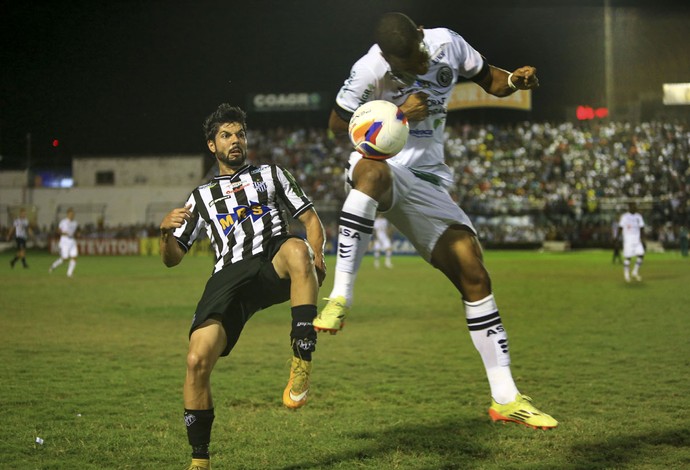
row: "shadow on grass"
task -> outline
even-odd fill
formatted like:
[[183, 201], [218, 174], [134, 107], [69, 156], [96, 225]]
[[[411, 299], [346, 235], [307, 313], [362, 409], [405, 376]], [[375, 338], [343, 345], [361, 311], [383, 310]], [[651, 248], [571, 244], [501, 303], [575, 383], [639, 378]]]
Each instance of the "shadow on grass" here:
[[411, 425], [395, 427], [379, 432], [363, 432], [350, 435], [353, 440], [362, 440], [364, 444], [357, 448], [325, 456], [317, 462], [303, 462], [281, 467], [281, 470], [316, 469], [325, 469], [338, 466], [342, 469], [349, 461], [354, 467], [363, 468], [369, 460], [381, 462], [386, 456], [401, 452], [410, 459], [432, 456], [437, 461], [433, 468], [446, 470], [468, 468], [468, 462], [479, 462], [491, 457], [490, 441], [482, 437], [492, 432], [492, 427], [485, 420], [475, 419], [461, 424], [454, 420], [433, 425]]
[[[623, 435], [608, 439], [577, 443], [571, 447], [571, 455], [568, 460], [572, 463], [572, 468], [583, 469], [597, 469], [614, 468], [610, 466], [615, 464], [615, 468], [633, 468], [635, 464], [656, 458], [659, 462], [660, 468], [690, 468], [683, 465], [690, 465], [690, 454], [687, 450], [690, 446], [690, 427], [684, 427], [679, 429], [661, 430], [647, 433], [643, 433]], [[670, 448], [685, 449], [684, 462], [675, 462], [678, 467], [670, 465], [666, 466], [661, 463], [663, 458], [663, 448]]]

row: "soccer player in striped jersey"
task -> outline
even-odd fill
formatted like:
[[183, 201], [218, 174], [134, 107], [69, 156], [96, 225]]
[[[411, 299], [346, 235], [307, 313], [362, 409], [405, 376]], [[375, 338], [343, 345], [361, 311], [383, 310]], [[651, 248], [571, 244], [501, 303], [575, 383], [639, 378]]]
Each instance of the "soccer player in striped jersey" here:
[[31, 228], [30, 223], [26, 215], [26, 209], [21, 208], [17, 217], [13, 220], [13, 225], [9, 232], [7, 240], [10, 241], [14, 234], [17, 249], [16, 256], [9, 262], [13, 269], [17, 261], [21, 260], [23, 267], [28, 269], [28, 265], [26, 261], [26, 247], [27, 239], [29, 235], [33, 236], [33, 231]]
[[483, 263], [481, 247], [471, 220], [451, 197], [448, 189], [453, 183], [452, 173], [444, 161], [444, 135], [447, 107], [455, 84], [462, 78], [472, 81], [489, 94], [499, 97], [538, 87], [536, 68], [524, 65], [511, 73], [493, 65], [458, 34], [446, 28], [423, 29], [402, 13], [386, 13], [375, 28], [376, 44], [354, 64], [338, 95], [329, 119], [329, 128], [335, 133], [346, 134], [349, 119], [360, 105], [372, 100], [388, 100], [399, 106], [407, 117], [410, 127], [409, 139], [401, 152], [385, 161], [364, 158], [355, 151], [350, 158], [347, 175], [352, 188], [344, 202], [339, 222], [338, 249], [333, 288], [327, 304], [314, 322], [315, 329], [335, 334], [339, 330], [352, 303], [356, 275], [371, 238], [376, 212], [380, 212], [412, 243], [423, 258], [447, 277], [460, 293], [464, 302], [464, 313], [473, 343], [482, 358], [489, 382], [492, 397], [489, 414], [494, 421], [511, 421], [537, 428], [557, 427], [557, 420], [533, 407], [530, 397], [520, 394], [511, 374], [507, 336], [493, 295], [490, 276]]
[[615, 242], [619, 242], [621, 237], [623, 242], [623, 268], [624, 278], [626, 282], [631, 282], [631, 276], [630, 267], [632, 257], [636, 258], [635, 264], [632, 270], [632, 277], [638, 282], [642, 280], [639, 271], [643, 261], [645, 253], [644, 238], [644, 222], [643, 218], [637, 211], [637, 204], [631, 201], [628, 206], [628, 212], [621, 215], [618, 225], [618, 231]]
[[[291, 344], [293, 355], [289, 380], [282, 397], [284, 406], [295, 409], [305, 405], [309, 389], [309, 377], [317, 338], [312, 322], [317, 313], [316, 306], [319, 285], [325, 276], [324, 246], [325, 231], [312, 203], [288, 171], [274, 164], [255, 166], [247, 162], [246, 114], [240, 108], [222, 104], [203, 123], [208, 148], [218, 162], [219, 175], [193, 191], [183, 207], [176, 208], [166, 215], [161, 223], [160, 251], [164, 264], [169, 267], [179, 264], [194, 242], [205, 231], [215, 251], [214, 269], [197, 306], [190, 331], [186, 378], [184, 384], [184, 416], [189, 442], [192, 447], [192, 463], [189, 470], [210, 468], [209, 445], [214, 412], [210, 383], [211, 373], [219, 357], [228, 355], [238, 340], [244, 326], [252, 315], [263, 308], [290, 300], [292, 317]], [[285, 214], [300, 220], [306, 229], [306, 240], [290, 234]]]

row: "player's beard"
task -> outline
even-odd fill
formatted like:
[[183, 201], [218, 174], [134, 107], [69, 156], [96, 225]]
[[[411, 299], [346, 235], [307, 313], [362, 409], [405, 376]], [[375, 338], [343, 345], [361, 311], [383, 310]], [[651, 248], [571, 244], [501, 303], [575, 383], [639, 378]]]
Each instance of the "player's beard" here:
[[[219, 152], [216, 154], [216, 158], [220, 161], [226, 166], [234, 170], [241, 168], [246, 162], [247, 158], [247, 153], [246, 149], [239, 147], [230, 148], [226, 154]], [[239, 154], [237, 154], [237, 150], [239, 150]]]

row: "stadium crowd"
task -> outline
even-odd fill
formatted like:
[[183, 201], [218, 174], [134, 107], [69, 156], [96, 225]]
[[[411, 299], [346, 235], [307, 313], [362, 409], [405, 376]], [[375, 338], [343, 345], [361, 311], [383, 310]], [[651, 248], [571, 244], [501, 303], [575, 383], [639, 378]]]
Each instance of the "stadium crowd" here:
[[[557, 124], [524, 122], [508, 125], [476, 125], [464, 123], [448, 124], [446, 132], [446, 159], [455, 176], [455, 197], [475, 222], [484, 240], [499, 242], [563, 240], [582, 245], [611, 243], [614, 225], [629, 199], [635, 199], [648, 220], [650, 240], [677, 233], [680, 226], [688, 223], [687, 206], [687, 187], [690, 182], [690, 129], [686, 123], [650, 122], [635, 124], [624, 122], [587, 121], [580, 123], [566, 122]], [[325, 130], [277, 128], [269, 131], [252, 131], [252, 152], [263, 161], [272, 161], [293, 169], [307, 192], [316, 201], [341, 200], [344, 196], [343, 165], [350, 150], [347, 142], [330, 140]]]
[[[687, 191], [690, 180], [690, 128], [687, 124], [664, 122], [627, 123], [623, 122], [586, 121], [582, 122], [544, 123], [523, 122], [506, 125], [451, 123], [446, 127], [446, 158], [455, 178], [454, 196], [473, 220], [483, 241], [490, 243], [536, 243], [546, 240], [565, 240], [576, 246], [607, 246], [612, 242], [615, 224], [630, 198], [636, 200], [647, 223], [648, 239], [674, 243], [682, 226], [689, 225]], [[250, 161], [275, 162], [289, 169], [319, 208], [339, 207], [345, 197], [344, 164], [350, 151], [349, 141], [331, 138], [325, 129], [276, 127], [268, 130], [250, 128]], [[85, 224], [82, 231], [84, 236], [102, 236], [133, 237], [156, 231], [156, 225], [149, 220], [147, 225], [108, 227]], [[326, 221], [329, 236], [337, 229]]]

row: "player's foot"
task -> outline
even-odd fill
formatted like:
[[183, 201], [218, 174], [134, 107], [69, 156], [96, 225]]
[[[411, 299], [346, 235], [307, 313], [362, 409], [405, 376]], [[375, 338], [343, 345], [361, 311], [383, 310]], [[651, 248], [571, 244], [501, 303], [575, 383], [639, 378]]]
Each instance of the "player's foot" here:
[[633, 273], [632, 276], [636, 281], [641, 282], [642, 280], [641, 276], [637, 273]]
[[313, 363], [293, 356], [292, 360], [289, 380], [283, 394], [283, 403], [287, 408], [296, 409], [302, 407], [307, 403], [309, 388], [309, 379]]
[[377, 270], [378, 269], [380, 268], [380, 264], [378, 260], [375, 260], [374, 262], [374, 266]]
[[313, 324], [315, 331], [326, 331], [331, 334], [335, 334], [343, 328], [345, 319], [349, 309], [346, 305], [346, 300], [344, 296], [338, 296], [333, 298], [326, 298], [328, 303], [314, 320]]
[[386, 261], [385, 266], [386, 268], [391, 269], [393, 268], [393, 264], [389, 261]]
[[525, 395], [518, 394], [515, 400], [506, 404], [499, 404], [492, 399], [492, 404], [489, 410], [489, 415], [493, 421], [515, 422], [536, 429], [549, 429], [557, 427], [558, 423], [554, 418], [547, 414], [542, 412], [532, 405], [531, 398]]
[[55, 269], [51, 266], [48, 271], [50, 275], [53, 271]]
[[208, 459], [197, 459], [193, 458], [191, 464], [188, 468], [187, 470], [209, 470], [211, 469], [210, 460]]
[[625, 282], [628, 283], [631, 281], [630, 274], [626, 272], [625, 271], [624, 276]]
[[10, 264], [11, 268], [14, 268], [15, 264], [15, 261], [13, 260], [9, 262], [11, 263]]

